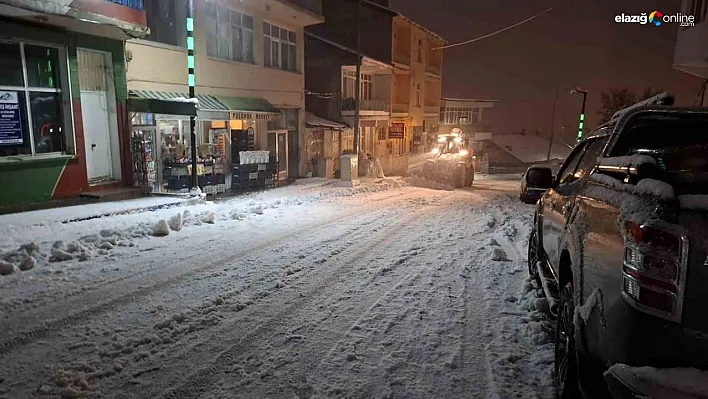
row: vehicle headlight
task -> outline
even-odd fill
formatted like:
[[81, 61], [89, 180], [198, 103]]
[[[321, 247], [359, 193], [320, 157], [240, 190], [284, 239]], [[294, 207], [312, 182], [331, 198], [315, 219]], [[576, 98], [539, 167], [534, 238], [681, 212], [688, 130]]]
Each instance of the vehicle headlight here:
[[459, 153], [461, 156], [465, 156], [469, 155], [469, 151], [465, 149], [461, 149]]
[[459, 137], [457, 137], [453, 140], [457, 143], [463, 142], [461, 141], [463, 140]]
[[440, 150], [439, 148], [433, 148], [433, 150], [431, 151], [433, 154], [437, 154], [441, 151]]

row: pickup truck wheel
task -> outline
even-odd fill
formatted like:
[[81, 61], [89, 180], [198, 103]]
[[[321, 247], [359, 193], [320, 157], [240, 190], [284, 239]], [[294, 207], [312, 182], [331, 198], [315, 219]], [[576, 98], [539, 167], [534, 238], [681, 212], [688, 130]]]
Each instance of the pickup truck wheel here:
[[556, 321], [555, 340], [555, 356], [554, 379], [555, 391], [557, 399], [581, 398], [579, 387], [578, 371], [574, 335], [575, 330], [573, 321], [574, 317], [573, 288], [570, 282], [561, 290], [558, 314]]
[[531, 236], [529, 237], [528, 250], [528, 272], [530, 277], [532, 277], [538, 284], [540, 288], [541, 285], [540, 277], [538, 270], [538, 263], [541, 259], [539, 253], [539, 242], [537, 232], [535, 228], [531, 231]]

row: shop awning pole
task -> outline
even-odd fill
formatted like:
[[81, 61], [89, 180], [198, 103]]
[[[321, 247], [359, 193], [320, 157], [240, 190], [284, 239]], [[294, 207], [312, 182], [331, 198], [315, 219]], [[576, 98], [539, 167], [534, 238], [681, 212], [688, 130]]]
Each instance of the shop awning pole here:
[[[187, 0], [187, 17], [186, 21], [187, 39], [188, 61], [188, 74], [189, 98], [193, 100], [195, 97], [195, 70], [194, 47], [194, 43], [193, 32], [194, 28], [193, 13], [193, 0]], [[194, 187], [198, 188], [197, 153], [197, 148], [195, 128], [195, 117], [190, 115], [191, 158], [191, 164], [192, 166], [190, 184], [190, 192]]]

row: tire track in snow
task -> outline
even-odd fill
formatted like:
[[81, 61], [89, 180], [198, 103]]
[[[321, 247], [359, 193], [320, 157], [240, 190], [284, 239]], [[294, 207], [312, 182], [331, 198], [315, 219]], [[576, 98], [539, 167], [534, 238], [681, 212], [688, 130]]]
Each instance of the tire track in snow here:
[[[202, 315], [217, 316], [236, 307], [236, 303], [228, 303], [234, 296], [251, 297], [257, 306], [261, 301], [254, 296], [261, 286], [268, 286], [268, 291], [281, 292], [272, 284], [256, 282], [258, 278], [266, 279], [273, 273], [285, 276], [286, 269], [303, 267], [298, 273], [301, 279], [308, 277], [310, 272], [316, 272], [326, 266], [315, 261], [323, 255], [322, 247], [340, 251], [342, 246], [347, 248], [356, 241], [364, 242], [372, 235], [368, 229], [385, 227], [386, 217], [395, 219], [420, 206], [418, 199], [423, 193], [417, 191], [402, 203], [399, 197], [373, 212], [358, 215], [345, 224], [338, 224], [308, 235], [308, 239], [299, 244], [293, 243], [298, 237], [262, 251], [248, 254], [249, 265], [244, 264], [233, 270], [238, 275], [244, 270], [254, 269], [255, 274], [235, 279], [247, 280], [247, 285], [223, 292], [224, 287], [232, 288], [234, 277], [218, 271], [216, 278], [211, 275], [204, 279], [192, 279], [184, 286], [179, 287], [179, 292], [201, 293], [214, 292], [214, 298], [187, 308], [181, 308], [184, 297], [172, 298], [172, 294], [159, 293], [155, 298], [144, 298], [140, 302], [154, 306], [156, 300], [168, 307], [167, 311], [160, 305], [163, 316], [154, 321], [138, 303], [114, 311], [114, 315], [109, 314], [71, 327], [71, 332], [79, 334], [71, 338], [104, 349], [105, 336], [99, 333], [95, 338], [83, 337], [84, 328], [98, 326], [106, 332], [121, 335], [115, 342], [132, 348], [134, 342], [141, 342], [139, 349], [144, 352], [149, 350], [155, 360], [165, 353], [174, 358], [175, 352], [181, 352], [185, 344], [191, 345], [195, 337], [200, 338], [212, 329], [213, 325], [204, 326], [199, 324]], [[126, 368], [114, 378], [97, 377], [96, 389], [106, 392], [119, 392], [140, 389], [133, 384], [117, 385], [124, 376], [131, 375], [130, 369], [134, 369], [139, 363], [131, 364], [132, 353], [115, 357], [93, 352], [81, 356], [77, 353], [65, 352], [68, 347], [78, 344], [64, 338], [58, 338], [50, 343], [53, 351], [61, 353], [61, 358], [56, 360], [58, 365], [66, 364], [71, 365], [76, 358], [91, 364], [98, 369], [111, 369], [116, 361]], [[177, 343], [163, 344], [153, 338], [163, 330], [155, 330], [154, 326], [167, 321], [178, 320], [174, 317], [180, 317], [176, 330], [196, 326], [197, 330], [176, 336]], [[8, 374], [8, 380], [27, 386], [47, 382], [49, 377], [40, 376], [25, 379], [24, 375], [12, 377]], [[23, 357], [24, 352], [18, 351], [13, 358], [29, 364], [29, 357]], [[247, 319], [249, 310], [258, 307], [251, 305], [235, 317]], [[121, 315], [145, 312], [145, 317], [126, 319]], [[121, 320], [120, 331], [112, 331], [114, 319]], [[278, 250], [294, 247], [290, 254]], [[295, 263], [288, 263], [287, 255], [294, 259]], [[282, 259], [276, 259], [278, 252], [283, 252]], [[259, 263], [265, 263], [264, 267], [252, 267]], [[35, 359], [34, 364], [41, 364], [42, 359]], [[174, 314], [170, 314], [172, 307], [177, 307]], [[198, 330], [200, 335], [191, 335]], [[232, 325], [239, 325], [231, 319]], [[125, 311], [137, 307], [135, 311]], [[141, 396], [138, 390], [134, 395]], [[217, 299], [220, 305], [215, 305]]]
[[[328, 387], [326, 382], [313, 388], [311, 378], [316, 378], [322, 381], [331, 381], [323, 372], [322, 364], [329, 360], [339, 347], [350, 346], [353, 341], [369, 342], [376, 347], [382, 337], [376, 335], [389, 329], [400, 330], [400, 323], [418, 318], [417, 308], [428, 309], [424, 306], [415, 307], [415, 303], [422, 303], [430, 295], [416, 296], [422, 274], [438, 274], [441, 270], [462, 268], [454, 260], [455, 255], [440, 257], [445, 259], [445, 265], [433, 267], [423, 253], [438, 249], [460, 248], [446, 233], [430, 243], [414, 246], [416, 254], [411, 259], [407, 254], [409, 250], [405, 248], [434, 232], [428, 227], [453, 220], [464, 225], [466, 216], [475, 222], [467, 226], [467, 237], [485, 234], [485, 220], [475, 218], [464, 207], [467, 197], [452, 207], [437, 210], [442, 216], [424, 218], [405, 232], [397, 232], [398, 236], [390, 247], [376, 249], [373, 253], [357, 261], [361, 264], [377, 260], [380, 252], [401, 252], [403, 257], [397, 261], [388, 260], [382, 267], [370, 268], [374, 273], [364, 276], [353, 271], [346, 281], [357, 281], [357, 287], [349, 289], [348, 285], [330, 287], [331, 294], [326, 295], [319, 308], [329, 309], [332, 316], [320, 320], [317, 308], [301, 309], [303, 317], [315, 321], [299, 321], [304, 324], [283, 326], [281, 331], [295, 331], [299, 334], [315, 336], [314, 342], [304, 338], [294, 345], [287, 341], [287, 334], [278, 338], [270, 337], [259, 346], [247, 348], [231, 364], [246, 365], [263, 358], [266, 364], [260, 365], [256, 369], [273, 370], [267, 372], [281, 390], [278, 395], [282, 396], [291, 391], [299, 397], [329, 397], [339, 391], [321, 392], [322, 387]], [[388, 384], [392, 390], [396, 382], [387, 381], [386, 376], [393, 376], [401, 372], [429, 377], [427, 373], [415, 371], [423, 364], [407, 361], [403, 369], [396, 367], [392, 369], [378, 367], [367, 375], [371, 377], [357, 397], [382, 397], [371, 391]], [[287, 359], [284, 366], [269, 365], [269, 359], [277, 358], [282, 351], [295, 352], [296, 359]], [[267, 397], [275, 395], [252, 389], [244, 379], [241, 383], [251, 397]], [[211, 392], [204, 397], [223, 397], [242, 388], [236, 387], [221, 394]], [[435, 309], [445, 309], [453, 296], [442, 293], [441, 301], [447, 302]], [[347, 304], [357, 305], [341, 311], [337, 308], [344, 297]], [[393, 303], [393, 312], [373, 313], [373, 309], [390, 309], [389, 302]], [[429, 292], [445, 285], [451, 278], [443, 278], [442, 284], [430, 289], [424, 288]], [[327, 365], [328, 367], [347, 361], [340, 359]], [[437, 321], [426, 316], [426, 320], [433, 322], [437, 328]], [[411, 303], [406, 300], [402, 303], [402, 298], [413, 298]], [[425, 352], [424, 348], [416, 352], [422, 356]], [[217, 381], [211, 386], [220, 386], [222, 381]], [[249, 369], [250, 373], [257, 374], [258, 370]], [[362, 329], [369, 332], [364, 335], [360, 334]], [[408, 348], [413, 342], [406, 341]], [[346, 392], [350, 398], [353, 392]], [[400, 233], [405, 233], [405, 241]], [[331, 376], [332, 370], [326, 369]], [[436, 385], [429, 383], [428, 388]], [[377, 276], [377, 280], [368, 277]], [[352, 297], [352, 291], [358, 291]], [[334, 342], [332, 346], [324, 344]], [[313, 394], [314, 389], [320, 394]]]
[[340, 258], [336, 259], [336, 264], [332, 269], [328, 269], [329, 274], [314, 281], [304, 294], [297, 299], [288, 303], [283, 310], [269, 317], [267, 321], [254, 329], [218, 355], [212, 362], [212, 364], [199, 370], [184, 380], [176, 387], [153, 397], [169, 399], [191, 398], [196, 397], [206, 389], [218, 372], [238, 359], [241, 355], [244, 348], [253, 347], [258, 342], [276, 331], [277, 327], [282, 326], [286, 320], [296, 316], [296, 311], [310, 303], [324, 294], [326, 288], [332, 285], [341, 278], [341, 274], [352, 268], [356, 262], [369, 257], [375, 248], [382, 248], [395, 237], [395, 233], [400, 231], [420, 217], [435, 211], [438, 207], [443, 206], [459, 198], [459, 194], [450, 193], [436, 206], [427, 207], [403, 218], [398, 220], [373, 236], [369, 240], [372, 244], [346, 255], [344, 261]]
[[[35, 294], [35, 298], [31, 297], [24, 300], [22, 306], [14, 307], [12, 313], [7, 313], [2, 316], [6, 319], [11, 318], [13, 314], [24, 314], [28, 309], [47, 306], [60, 300], [66, 300], [77, 296], [84, 295], [104, 287], [113, 285], [128, 280], [136, 279], [146, 274], [148, 274], [164, 267], [163, 265], [151, 266], [126, 275], [104, 280], [89, 286], [85, 286], [80, 289], [64, 293], [60, 298], [54, 297], [45, 300], [45, 293]], [[399, 190], [393, 189], [385, 191], [395, 191], [390, 195], [377, 198], [371, 200], [370, 204], [376, 204], [409, 194], [406, 192], [400, 193]], [[182, 260], [186, 263], [193, 261], [195, 257]], [[373, 207], [368, 204], [360, 209], [364, 208], [364, 211]], [[322, 223], [328, 223], [336, 218], [332, 218]], [[293, 231], [292, 234], [299, 234], [301, 231]], [[325, 198], [326, 201], [332, 198]]]
[[[53, 316], [65, 309], [82, 309], [72, 313], [35, 324], [31, 327], [19, 332], [12, 332], [5, 326], [5, 337], [0, 343], [0, 359], [18, 347], [35, 341], [64, 327], [92, 317], [179, 283], [190, 276], [211, 271], [222, 267], [236, 258], [271, 247], [281, 241], [307, 234], [322, 229], [327, 229], [329, 225], [343, 218], [351, 217], [378, 208], [380, 204], [373, 201], [338, 215], [283, 234], [253, 246], [245, 248], [215, 261], [204, 264], [202, 260], [195, 262], [196, 256], [180, 262], [180, 267], [170, 268], [180, 272], [168, 274], [165, 278], [159, 275], [153, 276], [152, 281], [138, 278], [136, 274], [117, 279], [117, 281], [130, 281], [122, 286], [108, 285], [104, 290], [92, 291], [84, 295], [78, 295], [71, 300], [75, 303], [64, 303], [51, 309], [41, 309], [37, 312], [25, 312], [14, 320], [4, 320], [5, 325], [12, 324], [22, 326], [30, 325], [38, 320], [44, 320], [49, 315]], [[416, 191], [407, 191], [388, 196], [380, 201], [387, 201], [405, 196], [416, 196]], [[164, 270], [164, 265], [142, 273], [138, 277], [143, 277], [150, 272]], [[196, 263], [201, 265], [198, 267], [192, 267]], [[88, 302], [96, 305], [86, 306]]]

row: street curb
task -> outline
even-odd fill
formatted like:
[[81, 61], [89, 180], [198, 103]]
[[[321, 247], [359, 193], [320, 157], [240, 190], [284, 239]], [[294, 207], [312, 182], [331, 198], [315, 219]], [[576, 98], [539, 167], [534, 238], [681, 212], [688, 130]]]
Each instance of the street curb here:
[[142, 207], [129, 209], [116, 212], [109, 212], [101, 214], [71, 219], [63, 221], [60, 223], [65, 224], [107, 217], [124, 215], [136, 213], [149, 212], [157, 211], [185, 205], [189, 206], [206, 203], [206, 198], [201, 197], [198, 197], [175, 203]]

